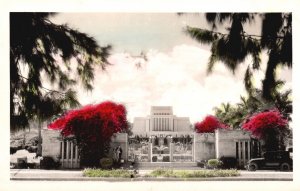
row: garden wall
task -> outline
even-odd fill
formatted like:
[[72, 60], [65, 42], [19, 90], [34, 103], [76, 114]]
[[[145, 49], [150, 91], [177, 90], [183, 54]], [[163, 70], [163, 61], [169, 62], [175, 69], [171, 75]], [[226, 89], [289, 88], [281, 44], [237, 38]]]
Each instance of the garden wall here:
[[219, 129], [215, 131], [216, 135], [216, 158], [219, 158], [223, 156], [228, 157], [236, 157], [236, 142], [238, 142], [243, 141], [243, 142], [252, 140], [251, 139], [250, 134], [242, 130], [231, 130]]
[[42, 156], [51, 156], [56, 159], [58, 159], [60, 156], [60, 145], [61, 137], [60, 132], [55, 130], [43, 129], [42, 132]]
[[109, 153], [110, 158], [111, 157], [113, 157], [113, 148], [115, 148], [119, 146], [121, 146], [122, 150], [122, 154], [121, 158], [125, 160], [126, 161], [127, 161], [128, 155], [128, 135], [125, 133], [119, 133], [117, 134], [115, 135], [117, 136], [112, 137], [110, 147], [111, 145]]
[[195, 133], [195, 155], [195, 161], [202, 160], [206, 160], [215, 158], [215, 134], [213, 133]]

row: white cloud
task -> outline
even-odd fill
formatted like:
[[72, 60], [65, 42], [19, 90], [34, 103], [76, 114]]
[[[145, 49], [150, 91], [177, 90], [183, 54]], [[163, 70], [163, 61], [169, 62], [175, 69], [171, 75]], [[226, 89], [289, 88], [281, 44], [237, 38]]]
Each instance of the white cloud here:
[[[88, 94], [80, 91], [80, 100], [83, 104], [96, 103], [106, 100], [111, 100], [126, 104], [128, 111], [128, 117], [131, 122], [134, 117], [149, 115], [151, 105], [171, 105], [174, 109], [174, 113], [178, 116], [190, 117], [191, 123], [200, 120], [207, 114], [212, 113], [212, 108], [224, 102], [237, 102], [244, 89], [242, 79], [236, 79], [244, 76], [242, 75], [234, 75], [229, 71], [220, 63], [216, 64], [215, 72], [206, 76], [207, 62], [210, 52], [194, 46], [182, 44], [174, 47], [172, 51], [168, 53], [159, 52], [153, 49], [147, 53], [148, 63], [143, 63], [141, 68], [136, 68], [136, 59], [127, 54], [123, 53], [113, 54], [109, 59], [113, 65], [108, 67], [106, 72], [97, 71], [94, 83], [95, 88], [92, 93]], [[238, 74], [242, 73], [245, 68], [241, 67], [237, 71]]]

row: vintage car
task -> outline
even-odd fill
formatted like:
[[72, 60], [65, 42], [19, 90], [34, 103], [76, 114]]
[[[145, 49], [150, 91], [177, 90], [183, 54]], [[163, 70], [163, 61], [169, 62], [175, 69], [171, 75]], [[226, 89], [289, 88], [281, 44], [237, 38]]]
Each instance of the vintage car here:
[[261, 169], [272, 169], [284, 171], [288, 171], [292, 170], [293, 166], [293, 161], [291, 157], [290, 156], [290, 152], [288, 151], [272, 151], [268, 152], [265, 152], [263, 156], [263, 158], [254, 158], [248, 161], [247, 166], [246, 164], [245, 168], [250, 171], [255, 171]]

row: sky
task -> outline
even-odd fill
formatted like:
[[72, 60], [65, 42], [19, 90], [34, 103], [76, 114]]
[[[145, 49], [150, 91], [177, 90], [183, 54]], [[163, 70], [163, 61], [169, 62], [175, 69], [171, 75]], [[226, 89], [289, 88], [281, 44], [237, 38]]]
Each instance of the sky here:
[[[149, 115], [151, 106], [173, 106], [173, 113], [180, 117], [190, 117], [191, 124], [200, 121], [208, 114], [213, 114], [213, 108], [224, 102], [238, 103], [241, 95], [246, 95], [243, 83], [243, 77], [247, 67], [251, 62], [251, 58], [247, 58], [245, 62], [239, 66], [234, 75], [221, 62], [216, 63], [213, 73], [206, 74], [208, 59], [210, 55], [210, 46], [201, 44], [184, 33], [184, 29], [187, 25], [210, 29], [210, 26], [206, 22], [203, 14], [185, 14], [180, 16], [175, 13], [61, 13], [50, 19], [56, 24], [66, 24], [95, 38], [100, 45], [112, 45], [113, 49], [108, 60], [111, 64], [104, 72], [100, 68], [95, 71], [94, 89], [92, 92], [78, 91], [78, 98], [82, 105], [99, 103], [103, 101], [109, 100], [124, 104], [127, 109], [129, 122], [133, 122], [134, 117], [143, 117]], [[278, 77], [286, 81], [286, 88], [291, 88], [292, 72], [285, 68], [279, 68], [277, 72]], [[261, 86], [267, 59], [265, 51], [262, 55], [262, 70], [255, 74], [255, 83], [257, 87]], [[260, 34], [260, 23], [254, 23], [244, 28], [249, 34]], [[142, 51], [147, 57], [147, 62], [138, 57]], [[225, 32], [225, 28], [221, 28], [220, 32]]]

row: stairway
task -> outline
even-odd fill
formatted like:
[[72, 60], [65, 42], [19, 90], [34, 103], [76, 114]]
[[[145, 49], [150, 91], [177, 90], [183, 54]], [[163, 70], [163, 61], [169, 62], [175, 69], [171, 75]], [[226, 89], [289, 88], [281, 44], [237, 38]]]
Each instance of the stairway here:
[[148, 162], [140, 162], [135, 164], [135, 168], [140, 169], [153, 169], [162, 168], [179, 169], [198, 169], [201, 167], [197, 167], [197, 166], [196, 162], [180, 162], [182, 163], [176, 162], [152, 162], [154, 163]]

